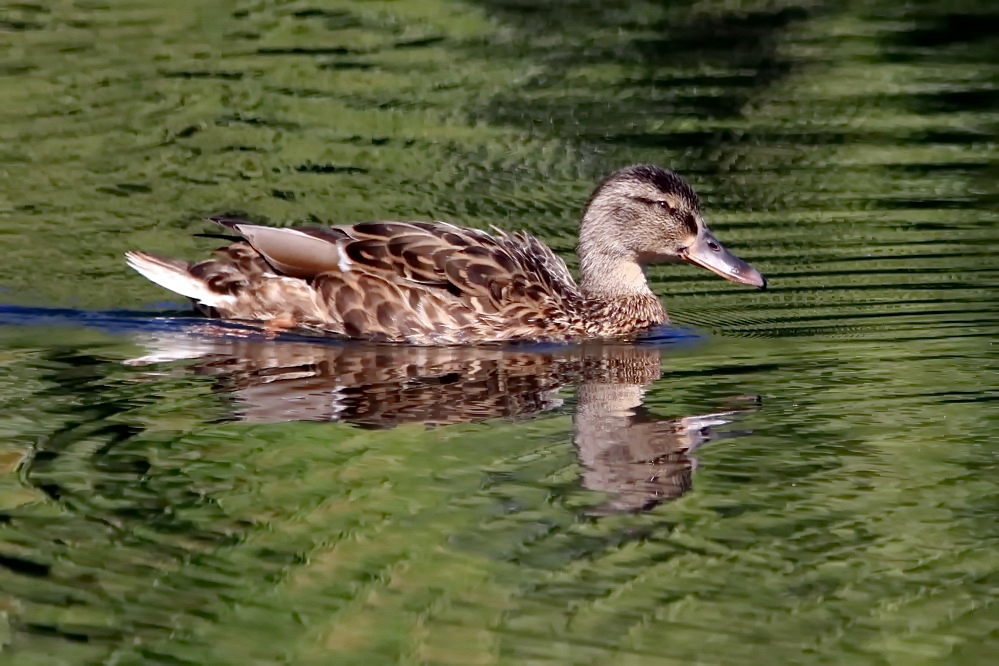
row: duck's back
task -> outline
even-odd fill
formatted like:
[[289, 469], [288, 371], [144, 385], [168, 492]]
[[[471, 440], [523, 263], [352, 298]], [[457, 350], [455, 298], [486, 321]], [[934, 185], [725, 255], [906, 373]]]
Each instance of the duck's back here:
[[245, 238], [217, 251], [210, 259], [192, 265], [130, 252], [129, 263], [150, 280], [192, 298], [211, 314], [337, 333], [356, 338], [438, 344], [517, 339], [559, 339], [570, 337], [581, 301], [580, 293], [564, 262], [536, 238], [526, 234], [489, 233], [442, 223], [402, 222], [373, 222], [341, 227], [272, 228], [230, 219], [217, 220]]

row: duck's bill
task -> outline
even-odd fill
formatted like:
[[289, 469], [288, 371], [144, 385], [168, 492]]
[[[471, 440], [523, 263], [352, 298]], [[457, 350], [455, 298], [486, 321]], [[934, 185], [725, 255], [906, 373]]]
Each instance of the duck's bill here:
[[698, 235], [693, 243], [680, 253], [682, 259], [691, 263], [707, 269], [731, 281], [766, 289], [767, 281], [763, 275], [749, 264], [731, 253], [710, 233], [703, 232]]

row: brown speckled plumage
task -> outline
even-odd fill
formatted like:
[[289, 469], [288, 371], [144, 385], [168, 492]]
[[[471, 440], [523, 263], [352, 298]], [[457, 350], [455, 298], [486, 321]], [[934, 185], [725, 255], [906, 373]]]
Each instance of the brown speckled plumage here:
[[622, 169], [605, 179], [590, 198], [581, 223], [579, 248], [581, 281], [578, 286], [562, 259], [536, 238], [526, 233], [485, 232], [442, 223], [377, 221], [339, 227], [272, 228], [226, 218], [213, 219], [243, 237], [195, 265], [136, 252], [128, 253], [129, 264], [152, 281], [193, 299], [197, 307], [210, 316], [262, 322], [273, 327], [304, 329], [361, 339], [443, 345], [512, 340], [562, 340], [629, 336], [668, 321], [664, 308], [645, 282], [645, 265], [684, 258], [733, 279], [764, 287], [764, 278], [743, 263], [721, 269], [702, 258], [690, 256], [699, 243], [738, 262], [717, 243], [701, 218], [697, 197], [689, 186], [673, 172], [645, 165]]

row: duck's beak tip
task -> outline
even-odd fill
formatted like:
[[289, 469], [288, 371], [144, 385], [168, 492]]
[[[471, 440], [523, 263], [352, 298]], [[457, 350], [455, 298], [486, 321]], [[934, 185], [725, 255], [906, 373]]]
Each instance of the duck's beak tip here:
[[760, 291], [766, 291], [768, 287], [768, 281], [766, 277], [761, 275], [761, 283], [758, 287]]

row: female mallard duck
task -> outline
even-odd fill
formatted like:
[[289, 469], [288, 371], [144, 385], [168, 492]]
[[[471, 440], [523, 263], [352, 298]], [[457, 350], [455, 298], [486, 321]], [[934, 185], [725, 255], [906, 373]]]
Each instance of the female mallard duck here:
[[601, 182], [586, 205], [579, 231], [580, 285], [576, 284], [564, 261], [536, 238], [525, 233], [489, 233], [442, 223], [377, 221], [337, 227], [272, 228], [226, 218], [212, 219], [243, 237], [204, 261], [192, 264], [133, 251], [126, 254], [129, 265], [151, 281], [193, 300], [197, 308], [210, 316], [261, 322], [271, 327], [304, 329], [362, 339], [440, 345], [516, 340], [565, 340], [589, 338], [626, 337], [669, 321], [662, 304], [647, 285], [644, 269], [649, 264], [683, 259], [734, 281], [765, 289], [767, 281], [758, 271], [726, 250], [711, 233], [701, 216], [697, 195], [674, 171], [641, 164], [618, 170]]

